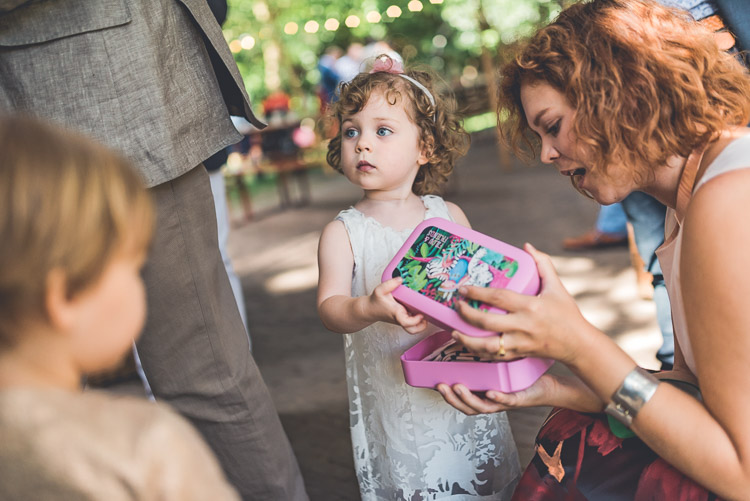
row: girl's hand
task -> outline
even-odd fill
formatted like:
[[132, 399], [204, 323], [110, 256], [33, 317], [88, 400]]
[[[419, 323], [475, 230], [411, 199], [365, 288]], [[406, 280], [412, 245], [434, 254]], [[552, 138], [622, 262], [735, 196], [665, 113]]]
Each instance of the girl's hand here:
[[397, 277], [388, 280], [378, 285], [368, 299], [367, 308], [371, 316], [380, 320], [399, 325], [410, 334], [417, 334], [422, 332], [427, 328], [428, 324], [424, 316], [420, 314], [412, 315], [408, 311], [402, 304], [398, 303], [392, 295], [392, 293], [402, 282], [402, 277]]
[[448, 404], [468, 415], [474, 415], [482, 413], [492, 413], [521, 408], [543, 406], [551, 406], [571, 408], [583, 412], [598, 412], [602, 410], [604, 403], [586, 386], [577, 377], [555, 375], [547, 373], [540, 377], [536, 382], [526, 389], [512, 393], [504, 393], [492, 390], [483, 393], [472, 393], [465, 385], [457, 384], [451, 387], [443, 382], [436, 387]]
[[476, 287], [462, 287], [459, 292], [467, 299], [474, 299], [505, 310], [507, 314], [485, 312], [471, 307], [464, 301], [459, 301], [458, 312], [469, 323], [483, 329], [504, 334], [487, 337], [472, 337], [454, 331], [454, 337], [470, 350], [480, 354], [490, 354], [501, 360], [506, 360], [528, 356], [551, 358], [567, 364], [576, 358], [577, 351], [585, 348], [580, 341], [581, 333], [592, 327], [583, 317], [574, 300], [566, 290], [557, 275], [549, 256], [536, 250], [532, 245], [526, 243], [525, 248], [533, 257], [539, 270], [542, 286], [538, 296], [530, 296], [503, 289]]

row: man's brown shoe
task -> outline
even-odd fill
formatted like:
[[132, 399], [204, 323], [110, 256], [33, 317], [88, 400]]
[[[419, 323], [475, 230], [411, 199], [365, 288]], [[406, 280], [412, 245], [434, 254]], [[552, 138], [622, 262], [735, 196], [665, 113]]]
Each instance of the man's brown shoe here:
[[628, 245], [628, 239], [627, 234], [623, 235], [609, 234], [593, 229], [579, 236], [567, 238], [563, 240], [562, 245], [565, 250], [575, 251], [600, 249]]

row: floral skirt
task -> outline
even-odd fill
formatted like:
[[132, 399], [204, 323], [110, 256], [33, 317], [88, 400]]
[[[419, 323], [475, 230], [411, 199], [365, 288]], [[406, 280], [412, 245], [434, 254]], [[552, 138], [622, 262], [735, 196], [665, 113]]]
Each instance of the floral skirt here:
[[606, 414], [584, 414], [564, 409], [554, 409], [541, 429], [536, 439], [536, 454], [526, 469], [514, 494], [512, 501], [715, 501], [717, 497], [679, 472], [660, 458], [637, 437], [620, 438], [611, 432]]

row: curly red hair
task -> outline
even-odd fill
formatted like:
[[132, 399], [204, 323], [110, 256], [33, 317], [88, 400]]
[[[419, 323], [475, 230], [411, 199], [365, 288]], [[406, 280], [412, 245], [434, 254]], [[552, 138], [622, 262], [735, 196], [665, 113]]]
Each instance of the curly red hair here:
[[339, 99], [329, 107], [327, 119], [335, 121], [339, 130], [328, 144], [327, 163], [340, 173], [342, 131], [340, 129], [343, 117], [352, 115], [363, 109], [373, 93], [379, 93], [392, 105], [404, 99], [406, 114], [418, 128], [420, 132], [420, 146], [426, 153], [428, 162], [419, 169], [412, 188], [413, 192], [418, 195], [437, 193], [447, 180], [453, 169], [457, 159], [466, 153], [469, 143], [469, 135], [464, 129], [456, 112], [455, 100], [448, 96], [437, 93], [429, 72], [411, 70], [403, 73], [418, 81], [428, 89], [435, 99], [435, 107], [429, 100], [426, 94], [410, 82], [394, 73], [379, 71], [372, 73], [361, 73], [351, 81], [340, 86]]
[[505, 141], [523, 156], [525, 147], [534, 150], [520, 97], [521, 86], [544, 82], [561, 92], [576, 111], [572, 130], [580, 143], [591, 153], [591, 168], [606, 170], [607, 165], [624, 162], [634, 167], [637, 177], [649, 176], [654, 166], [663, 164], [674, 154], [686, 156], [695, 148], [713, 139], [726, 127], [745, 125], [750, 117], [750, 81], [744, 67], [732, 56], [719, 50], [711, 33], [682, 11], [667, 8], [647, 0], [595, 0], [574, 5], [563, 11], [554, 22], [538, 31], [524, 46], [516, 57], [503, 68], [498, 118]]

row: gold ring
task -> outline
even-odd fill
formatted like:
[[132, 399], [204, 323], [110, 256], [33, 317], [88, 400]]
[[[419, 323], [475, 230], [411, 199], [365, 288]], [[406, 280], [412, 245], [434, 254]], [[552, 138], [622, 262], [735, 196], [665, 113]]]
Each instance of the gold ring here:
[[496, 354], [496, 356], [503, 357], [506, 355], [506, 352], [504, 344], [504, 337], [502, 334], [499, 336], [500, 342], [500, 347]]

